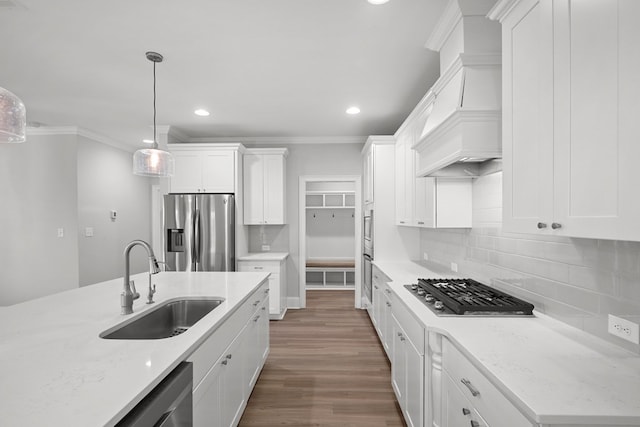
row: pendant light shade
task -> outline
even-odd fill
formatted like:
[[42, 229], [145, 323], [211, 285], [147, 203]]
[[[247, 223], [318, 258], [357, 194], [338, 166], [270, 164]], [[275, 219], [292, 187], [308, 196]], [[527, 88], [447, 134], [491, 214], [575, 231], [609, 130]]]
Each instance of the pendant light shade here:
[[156, 63], [161, 62], [164, 57], [160, 54], [155, 52], [146, 52], [146, 58], [153, 62], [153, 137], [153, 147], [138, 150], [134, 153], [133, 160], [133, 173], [137, 175], [151, 177], [169, 177], [174, 175], [175, 164], [173, 156], [170, 152], [158, 149], [156, 133], [156, 76], [155, 69]]
[[0, 143], [20, 143], [26, 141], [26, 110], [22, 101], [12, 93], [4, 88], [0, 87]]

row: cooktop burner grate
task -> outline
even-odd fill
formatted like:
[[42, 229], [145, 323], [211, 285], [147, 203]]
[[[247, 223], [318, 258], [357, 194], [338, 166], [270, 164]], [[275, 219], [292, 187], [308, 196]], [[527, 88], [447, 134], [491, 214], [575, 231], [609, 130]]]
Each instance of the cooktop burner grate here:
[[435, 299], [439, 300], [450, 310], [455, 314], [488, 314], [495, 313], [500, 314], [531, 315], [533, 311], [533, 305], [510, 295], [470, 279], [418, 279], [418, 286], [422, 288], [428, 293], [432, 294]]

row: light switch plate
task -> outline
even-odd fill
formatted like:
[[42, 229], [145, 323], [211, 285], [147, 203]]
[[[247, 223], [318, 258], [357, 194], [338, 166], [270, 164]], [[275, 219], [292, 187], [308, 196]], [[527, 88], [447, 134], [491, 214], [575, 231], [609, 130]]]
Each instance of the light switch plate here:
[[93, 227], [86, 227], [85, 230], [85, 237], [93, 237], [94, 233], [94, 231]]
[[262, 251], [270, 251], [270, 245], [262, 245]]
[[423, 258], [426, 262], [428, 259], [428, 255], [425, 251], [423, 254]]
[[454, 272], [458, 272], [458, 267], [457, 263], [451, 262], [451, 270]]
[[616, 316], [609, 314], [608, 319], [608, 332], [613, 335], [621, 338], [636, 344], [640, 344], [640, 336], [639, 325], [635, 323], [625, 319], [620, 318]]

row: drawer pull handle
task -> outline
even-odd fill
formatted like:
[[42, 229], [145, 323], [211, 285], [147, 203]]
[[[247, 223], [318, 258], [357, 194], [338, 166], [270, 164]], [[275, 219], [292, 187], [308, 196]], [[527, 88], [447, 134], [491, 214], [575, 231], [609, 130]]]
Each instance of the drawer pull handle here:
[[400, 336], [400, 341], [403, 342], [405, 341], [405, 337], [404, 336]]
[[263, 311], [267, 310], [265, 309], [267, 308], [263, 306], [261, 309]]
[[397, 332], [397, 336], [400, 337], [402, 336], [402, 333], [401, 332]]
[[470, 422], [471, 427], [480, 427], [480, 425], [478, 421], [472, 420]]
[[561, 224], [557, 223], [553, 222], [555, 223], [552, 223], [551, 228], [555, 230], [561, 228], [562, 226]]
[[258, 270], [262, 270], [264, 268], [260, 266], [254, 266], [254, 269]]
[[267, 294], [269, 293], [269, 288], [268, 288], [264, 290], [264, 293]]
[[418, 221], [418, 225], [423, 225], [426, 224], [422, 221]]
[[388, 302], [386, 302], [386, 305], [389, 307], [391, 307], [391, 304]]
[[231, 359], [232, 358], [232, 354], [228, 354], [224, 357], [226, 357], [226, 359]]
[[258, 316], [257, 316], [252, 320], [255, 322], [257, 322], [259, 320], [260, 316], [259, 314]]
[[546, 223], [538, 222], [537, 224], [537, 228], [539, 229], [543, 229], [547, 227], [547, 224]]
[[375, 290], [376, 289], [378, 289], [380, 288], [376, 285], [374, 285]]
[[469, 409], [468, 408], [464, 408], [463, 406], [462, 411], [463, 415], [465, 415], [465, 416], [470, 414], [471, 413]]
[[464, 378], [462, 378], [461, 381], [461, 383], [465, 385], [468, 388], [474, 398], [480, 395], [480, 393], [471, 383], [468, 379]]
[[260, 302], [259, 300], [258, 300], [254, 302], [253, 305], [254, 307], [258, 305]]
[[391, 291], [389, 289], [385, 289], [385, 291], [387, 294], [391, 294]]
[[226, 359], [222, 361], [221, 364], [223, 365], [227, 365], [228, 363], [228, 362]]

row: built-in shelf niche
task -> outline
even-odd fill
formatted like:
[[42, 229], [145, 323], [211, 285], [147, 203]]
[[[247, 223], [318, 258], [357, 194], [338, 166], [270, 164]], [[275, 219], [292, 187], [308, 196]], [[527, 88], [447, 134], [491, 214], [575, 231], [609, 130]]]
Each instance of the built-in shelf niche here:
[[307, 209], [337, 209], [342, 208], [351, 209], [355, 208], [355, 191], [307, 191], [306, 196], [306, 201], [305, 205]]

